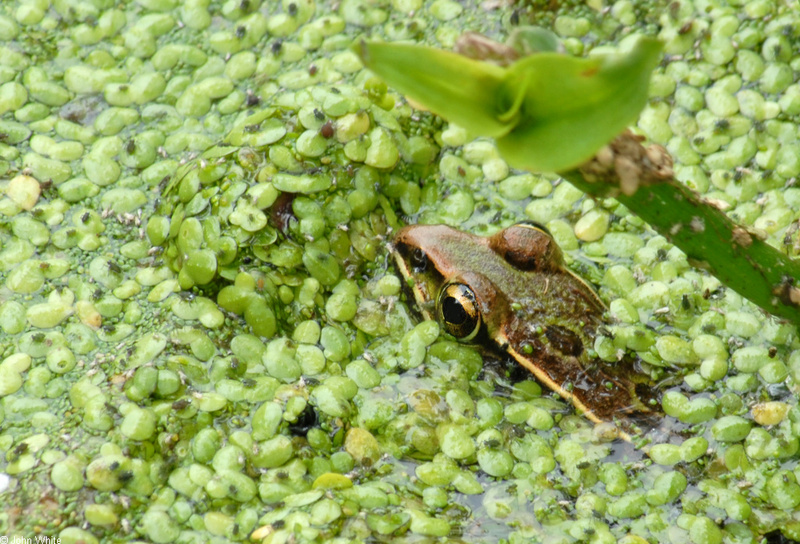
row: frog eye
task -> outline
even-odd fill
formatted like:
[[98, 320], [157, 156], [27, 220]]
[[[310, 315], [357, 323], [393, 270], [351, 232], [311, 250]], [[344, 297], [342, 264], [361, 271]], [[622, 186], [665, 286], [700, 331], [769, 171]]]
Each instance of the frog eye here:
[[446, 286], [442, 291], [439, 300], [438, 310], [440, 321], [447, 332], [460, 340], [470, 341], [477, 335], [481, 327], [481, 315], [473, 291], [465, 284], [454, 283]]
[[413, 268], [416, 272], [421, 272], [425, 271], [428, 265], [428, 258], [424, 250], [417, 248], [411, 252], [410, 259], [410, 263]]

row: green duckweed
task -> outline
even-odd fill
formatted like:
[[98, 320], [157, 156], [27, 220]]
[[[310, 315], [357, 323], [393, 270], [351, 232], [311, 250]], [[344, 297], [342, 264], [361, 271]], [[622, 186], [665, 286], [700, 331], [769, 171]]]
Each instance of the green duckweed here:
[[[49, 482], [66, 505], [88, 489], [117, 496], [118, 504], [86, 503], [70, 512], [75, 525], [55, 531], [65, 542], [95, 542], [120, 529], [152, 542], [255, 538], [310, 541], [355, 534], [364, 539], [486, 534], [491, 540], [585, 540], [634, 542], [675, 538], [704, 544], [761, 537], [785, 521], [782, 512], [798, 506], [794, 397], [773, 398], [798, 371], [791, 325], [777, 325], [688, 264], [686, 258], [610, 198], [592, 203], [556, 176], [511, 171], [490, 140], [470, 141], [467, 132], [415, 107], [365, 71], [349, 46], [359, 32], [450, 47], [479, 12], [487, 28], [504, 28], [510, 12], [448, 1], [401, 0], [380, 4], [351, 0], [332, 6], [310, 0], [243, 4], [143, 0], [134, 4], [11, 2], [0, 10], [0, 113], [1, 213], [8, 227], [0, 238], [2, 360], [0, 371], [1, 470], [13, 476], [10, 505]], [[565, 251], [567, 264], [598, 289], [616, 323], [594, 348], [604, 358], [615, 362], [623, 348], [637, 353], [656, 382], [669, 384], [661, 397], [667, 428], [677, 421], [689, 430], [646, 450], [625, 449], [632, 462], [606, 457], [615, 445], [594, 442], [589, 423], [505, 366], [493, 367], [472, 347], [441, 339], [437, 322], [416, 322], [402, 280], [386, 265], [386, 244], [402, 222], [447, 223], [487, 235], [523, 217], [545, 224]], [[582, 54], [605, 47], [611, 22], [632, 31], [656, 27], [669, 53], [651, 81], [651, 100], [637, 129], [671, 150], [678, 179], [709, 198], [730, 204], [730, 214], [791, 252], [790, 228], [800, 201], [789, 181], [798, 174], [796, 128], [786, 120], [800, 111], [791, 50], [792, 12], [765, 2], [749, 2], [738, 11], [686, 2], [658, 21], [626, 0], [609, 5], [606, 22], [586, 6], [559, 6], [555, 12], [513, 14], [557, 29], [568, 52]], [[20, 535], [54, 523], [35, 506], [19, 525]], [[736, 476], [729, 481], [712, 475], [719, 465]], [[57, 49], [35, 39], [51, 35]], [[469, 517], [460, 509], [471, 494]]]

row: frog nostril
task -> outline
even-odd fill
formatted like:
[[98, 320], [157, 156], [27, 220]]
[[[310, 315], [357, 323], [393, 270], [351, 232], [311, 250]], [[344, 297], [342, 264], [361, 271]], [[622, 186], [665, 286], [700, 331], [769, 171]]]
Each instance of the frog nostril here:
[[410, 257], [410, 261], [413, 268], [418, 272], [423, 272], [427, 267], [428, 263], [428, 259], [426, 253], [421, 249], [418, 248], [413, 250]]

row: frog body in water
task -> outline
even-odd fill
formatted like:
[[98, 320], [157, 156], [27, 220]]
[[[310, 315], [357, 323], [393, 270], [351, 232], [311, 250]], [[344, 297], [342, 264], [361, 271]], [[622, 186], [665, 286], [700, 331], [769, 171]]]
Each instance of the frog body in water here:
[[567, 400], [595, 423], [617, 421], [623, 429], [623, 438], [640, 422], [651, 422], [658, 416], [651, 406], [655, 404], [654, 389], [648, 378], [636, 369], [638, 362], [629, 357], [611, 365], [599, 359], [593, 352], [594, 341], [602, 324], [605, 306], [591, 287], [566, 268], [561, 250], [545, 228], [530, 223], [518, 223], [487, 237], [476, 236], [442, 225], [418, 225], [405, 227], [398, 231], [393, 241], [394, 255], [398, 269], [407, 282], [424, 319], [436, 319], [448, 333], [463, 341], [490, 346], [508, 355], [535, 375], [538, 380]]

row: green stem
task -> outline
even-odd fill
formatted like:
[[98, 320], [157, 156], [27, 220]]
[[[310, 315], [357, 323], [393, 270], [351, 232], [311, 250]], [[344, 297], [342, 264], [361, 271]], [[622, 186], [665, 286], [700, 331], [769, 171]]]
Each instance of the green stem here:
[[[671, 163], [667, 171], [669, 175], [659, 180], [640, 186], [627, 195], [622, 193], [614, 195], [617, 200], [648, 223], [657, 231], [686, 254], [691, 264], [707, 270], [727, 286], [768, 312], [800, 326], [800, 289], [794, 286], [796, 278], [800, 278], [800, 264], [735, 223], [719, 209], [703, 200], [695, 193], [671, 176]], [[585, 170], [562, 173], [563, 177], [579, 189], [596, 198], [608, 197], [610, 186], [621, 187], [618, 174], [609, 174], [600, 182], [586, 180], [594, 177]], [[639, 143], [640, 156], [646, 155]]]

